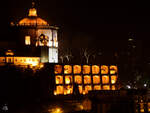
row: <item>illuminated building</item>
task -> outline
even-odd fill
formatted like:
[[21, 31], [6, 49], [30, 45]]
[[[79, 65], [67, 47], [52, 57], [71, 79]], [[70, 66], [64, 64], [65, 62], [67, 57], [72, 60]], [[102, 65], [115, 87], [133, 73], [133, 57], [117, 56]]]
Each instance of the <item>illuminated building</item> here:
[[[26, 65], [30, 64], [35, 65], [41, 63], [58, 63], [58, 44], [57, 33], [58, 27], [50, 26], [47, 21], [46, 21], [39, 17], [37, 13], [37, 9], [33, 6], [36, 4], [32, 3], [32, 8], [29, 9], [29, 11], [28, 16], [24, 18], [17, 22], [11, 22], [11, 30], [12, 34], [11, 37], [15, 39], [13, 40], [16, 44], [16, 46], [15, 48], [11, 47], [8, 48], [10, 52], [11, 50], [13, 54], [5, 54], [1, 55], [0, 60], [0, 64], [7, 63], [13, 63], [17, 65]], [[7, 51], [6, 49], [5, 52]]]
[[[16, 41], [16, 48], [11, 48], [7, 49], [3, 55], [1, 55], [0, 60], [0, 65], [10, 64], [14, 64], [14, 65], [27, 67], [30, 66], [34, 68], [35, 67], [39, 67], [43, 66], [42, 64], [50, 63], [50, 65], [54, 63], [54, 75], [55, 85], [54, 83], [55, 88], [53, 92], [54, 92], [55, 95], [64, 94], [62, 95], [74, 94], [75, 84], [77, 84], [78, 90], [80, 94], [88, 94], [89, 91], [96, 90], [116, 90], [116, 84], [118, 76], [118, 69], [116, 65], [73, 65], [67, 64], [69, 65], [62, 64], [64, 65], [55, 64], [58, 63], [58, 45], [57, 32], [58, 28], [53, 26], [51, 26], [44, 20], [39, 17], [38, 16], [36, 8], [35, 9], [34, 4], [30, 10], [29, 8], [29, 13], [27, 17], [22, 19], [16, 23], [12, 22], [11, 24], [12, 32], [14, 33], [12, 36], [14, 41]], [[52, 74], [51, 72], [50, 75]]]
[[73, 94], [74, 83], [78, 85], [78, 89], [81, 95], [82, 94], [87, 94], [89, 91], [94, 90], [116, 90], [116, 84], [118, 76], [118, 72], [117, 67], [116, 65], [109, 65], [111, 66], [105, 65], [60, 65], [58, 64], [54, 66], [55, 84], [55, 89], [54, 94], [57, 95], [62, 94], [66, 95], [69, 94]]

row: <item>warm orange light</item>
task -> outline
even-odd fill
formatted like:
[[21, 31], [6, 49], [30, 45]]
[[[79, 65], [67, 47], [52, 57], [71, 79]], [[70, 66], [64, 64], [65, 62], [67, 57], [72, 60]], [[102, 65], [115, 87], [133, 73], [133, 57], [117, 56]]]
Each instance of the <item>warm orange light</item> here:
[[43, 25], [48, 25], [48, 23], [44, 20], [40, 18], [36, 17], [38, 18], [25, 18], [19, 21], [19, 25], [24, 26], [36, 25], [40, 25], [38, 26]]
[[80, 74], [81, 72], [81, 66], [79, 65], [75, 65], [74, 64], [73, 69], [74, 74]]
[[83, 68], [83, 74], [89, 74], [90, 72], [90, 66], [88, 65], [84, 65]]
[[117, 72], [117, 66], [112, 66], [114, 65], [110, 66], [110, 74], [116, 74]]
[[148, 108], [148, 112], [150, 112], [150, 103], [149, 101], [147, 105]]
[[31, 36], [25, 36], [25, 45], [30, 45], [31, 44], [30, 37]]
[[54, 70], [55, 74], [61, 74], [62, 72], [62, 66], [60, 65], [55, 65]]
[[54, 95], [57, 95], [57, 93], [58, 92], [54, 91]]
[[116, 90], [116, 89], [115, 85], [112, 85], [112, 90]]
[[63, 76], [57, 76], [55, 77], [56, 83], [57, 84], [63, 84]]
[[140, 103], [140, 112], [144, 112], [144, 103]]
[[84, 78], [84, 84], [91, 84], [91, 76], [87, 75], [85, 75]]
[[101, 74], [108, 74], [108, 66], [104, 65], [102, 66], [101, 67]]
[[93, 65], [92, 68], [92, 74], [99, 74], [100, 69], [99, 66], [95, 65]]
[[83, 92], [83, 88], [82, 85], [80, 85], [78, 86], [80, 94]]
[[100, 76], [95, 75], [94, 77], [93, 75], [93, 84], [99, 84], [100, 82]]
[[104, 84], [108, 84], [109, 82], [109, 76], [105, 75], [103, 76], [102, 77], [102, 83]]
[[85, 91], [87, 94], [89, 90], [90, 92], [92, 90], [92, 86], [90, 85], [86, 85], [85, 87]]
[[101, 86], [99, 85], [94, 85], [94, 90], [101, 90]]
[[64, 89], [63, 86], [56, 86], [56, 90], [57, 94], [63, 94], [64, 93]]
[[64, 73], [67, 74], [71, 74], [72, 72], [72, 66], [70, 65], [65, 65], [64, 68]]
[[103, 88], [103, 90], [110, 90], [110, 86], [108, 85], [104, 85]]
[[33, 8], [29, 10], [29, 12], [28, 16], [37, 16], [37, 10], [34, 8]]
[[11, 51], [13, 50], [6, 50], [8, 51], [4, 54], [7, 55], [13, 55], [15, 54]]
[[82, 83], [82, 76], [78, 75], [75, 75], [74, 79], [75, 77], [75, 83], [80, 84]]
[[72, 94], [73, 92], [73, 86], [72, 85], [68, 85], [64, 87], [64, 94]]
[[72, 83], [72, 76], [68, 75], [70, 76], [65, 76], [65, 83], [68, 84]]
[[117, 76], [111, 76], [111, 84], [115, 84], [117, 80]]

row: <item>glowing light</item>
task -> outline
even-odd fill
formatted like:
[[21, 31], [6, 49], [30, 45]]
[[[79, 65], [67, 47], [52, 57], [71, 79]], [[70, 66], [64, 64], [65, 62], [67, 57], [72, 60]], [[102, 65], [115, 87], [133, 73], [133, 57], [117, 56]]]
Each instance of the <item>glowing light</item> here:
[[129, 89], [131, 89], [131, 86], [129, 85], [125, 86]]
[[31, 19], [33, 18], [25, 18], [19, 21], [19, 25], [24, 26], [37, 25], [48, 25], [48, 23], [44, 20], [40, 18], [36, 17], [38, 18]]
[[72, 83], [72, 76], [65, 76], [65, 83], [68, 84]]
[[115, 84], [117, 79], [117, 77], [115, 76], [111, 76], [111, 84]]
[[103, 90], [110, 90], [110, 86], [108, 85], [104, 85], [103, 88]]
[[100, 76], [96, 76], [98, 75], [94, 76], [93, 77], [93, 83], [95, 84], [99, 84], [100, 82]]
[[31, 44], [30, 40], [30, 36], [25, 36], [25, 43], [26, 45], [30, 45]]
[[91, 76], [86, 75], [85, 77], [84, 75], [84, 84], [91, 84]]
[[58, 92], [54, 91], [54, 95], [57, 95], [57, 93]]
[[104, 84], [108, 84], [109, 82], [109, 76], [105, 75], [103, 76], [102, 77], [102, 83]]
[[94, 88], [94, 90], [101, 90], [101, 86], [99, 85], [95, 85]]
[[74, 74], [80, 74], [81, 72], [81, 66], [79, 65], [75, 65], [74, 64], [73, 69]]
[[68, 65], [65, 65], [64, 68], [64, 72], [65, 74], [69, 74], [72, 73], [72, 66]]
[[56, 76], [55, 78], [56, 84], [63, 84], [63, 76]]
[[59, 74], [62, 73], [62, 66], [60, 65], [55, 65], [54, 69], [55, 73], [55, 74]]
[[82, 76], [78, 75], [76, 75], [75, 78], [75, 83], [80, 84], [82, 83]]
[[86, 65], [84, 65], [83, 68], [83, 74], [89, 74], [90, 72], [90, 66]]
[[149, 101], [147, 105], [148, 107], [148, 112], [150, 112], [150, 103]]
[[29, 12], [28, 16], [37, 16], [37, 10], [34, 8], [33, 8], [29, 10]]
[[58, 107], [54, 108], [51, 110], [47, 110], [51, 113], [63, 113], [63, 112], [62, 108]]
[[13, 50], [6, 50], [8, 51], [4, 54], [9, 55], [13, 55], [15, 54], [11, 51]]
[[144, 84], [144, 87], [147, 87], [147, 84]]
[[110, 66], [110, 74], [116, 74], [117, 72], [117, 66], [112, 66], [114, 65]]
[[108, 74], [108, 66], [104, 65], [102, 66], [101, 67], [101, 74]]
[[93, 65], [92, 68], [92, 73], [94, 74], [98, 74], [100, 70], [99, 66], [95, 65]]

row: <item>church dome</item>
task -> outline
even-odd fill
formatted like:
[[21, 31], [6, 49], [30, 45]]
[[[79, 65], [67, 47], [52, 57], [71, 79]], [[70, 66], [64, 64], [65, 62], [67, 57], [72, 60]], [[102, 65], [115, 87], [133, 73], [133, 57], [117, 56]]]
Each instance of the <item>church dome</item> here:
[[49, 24], [44, 20], [37, 16], [37, 10], [35, 8], [31, 8], [29, 11], [28, 17], [24, 18], [21, 20], [20, 20], [18, 24], [22, 26], [31, 26], [29, 25], [34, 26], [32, 25], [43, 26], [41, 25], [45, 26]]

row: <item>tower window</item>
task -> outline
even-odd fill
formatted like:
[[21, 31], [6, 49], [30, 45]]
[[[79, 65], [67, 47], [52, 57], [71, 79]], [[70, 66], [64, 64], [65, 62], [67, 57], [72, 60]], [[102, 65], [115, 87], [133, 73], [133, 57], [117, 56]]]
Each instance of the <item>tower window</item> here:
[[30, 38], [32, 37], [28, 36], [25, 36], [25, 45], [30, 45], [31, 43]]

